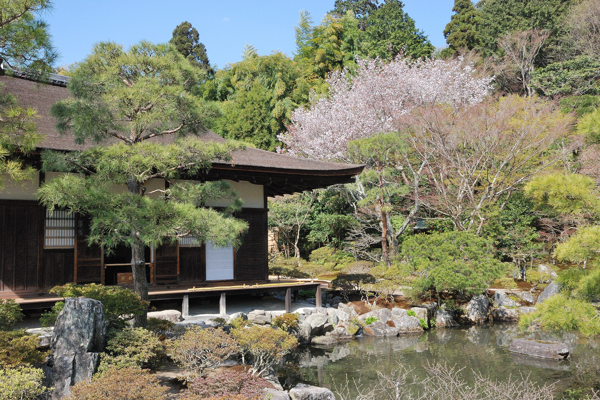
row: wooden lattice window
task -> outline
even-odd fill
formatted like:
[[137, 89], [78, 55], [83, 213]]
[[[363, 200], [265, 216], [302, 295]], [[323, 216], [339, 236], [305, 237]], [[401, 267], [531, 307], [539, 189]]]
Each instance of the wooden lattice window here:
[[75, 244], [75, 215], [65, 210], [56, 210], [52, 211], [46, 211], [45, 224], [45, 229], [44, 248], [74, 248]]

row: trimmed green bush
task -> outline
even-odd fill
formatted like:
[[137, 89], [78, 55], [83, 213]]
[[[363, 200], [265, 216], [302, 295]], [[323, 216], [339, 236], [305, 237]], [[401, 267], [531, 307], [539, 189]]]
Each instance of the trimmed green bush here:
[[38, 368], [26, 367], [18, 367], [16, 368], [0, 369], [0, 400], [32, 400], [43, 394], [48, 389], [42, 385], [44, 374], [42, 370]]
[[170, 321], [158, 318], [148, 318], [147, 323], [145, 329], [156, 334], [163, 334], [172, 330], [177, 325]]
[[[56, 294], [61, 297], [85, 297], [101, 301], [104, 307], [105, 315], [109, 329], [122, 329], [128, 325], [128, 321], [146, 312], [149, 305], [148, 301], [143, 301], [138, 294], [129, 289], [117, 286], [107, 286], [96, 284], [77, 285], [72, 283], [65, 284], [67, 285], [54, 287], [50, 292]], [[41, 320], [43, 326], [52, 326], [56, 322], [56, 318], [60, 312], [64, 307], [64, 302], [57, 302], [48, 313], [42, 315]]]
[[519, 326], [523, 329], [527, 329], [533, 325], [539, 325], [542, 329], [559, 332], [564, 331], [572, 331], [579, 332], [586, 336], [594, 336], [600, 334], [600, 321], [597, 310], [589, 303], [576, 299], [568, 298], [562, 294], [558, 294], [549, 298], [537, 306], [537, 310], [534, 313], [522, 315], [519, 322]]
[[271, 325], [289, 333], [293, 333], [298, 331], [299, 325], [299, 315], [292, 313], [285, 313], [272, 319]]
[[99, 371], [104, 373], [110, 369], [120, 369], [132, 367], [156, 370], [164, 361], [166, 357], [166, 352], [165, 347], [157, 336], [153, 333], [144, 328], [126, 328], [117, 332], [108, 341], [106, 348], [106, 353], [103, 353]]
[[22, 330], [13, 330], [11, 331], [0, 331], [0, 368], [4, 368], [31, 365], [37, 365], [44, 362], [46, 354], [38, 350], [38, 339], [37, 335], [31, 335]]
[[168, 354], [173, 360], [185, 370], [185, 379], [189, 382], [201, 375], [204, 369], [216, 367], [226, 360], [239, 352], [239, 347], [234, 339], [220, 328], [217, 329], [211, 328], [204, 329], [198, 326], [190, 326], [182, 336], [172, 341], [168, 346]]
[[11, 299], [6, 300], [0, 299], [0, 330], [11, 329], [15, 325], [20, 322], [21, 322], [24, 316], [22, 312], [21, 306]]

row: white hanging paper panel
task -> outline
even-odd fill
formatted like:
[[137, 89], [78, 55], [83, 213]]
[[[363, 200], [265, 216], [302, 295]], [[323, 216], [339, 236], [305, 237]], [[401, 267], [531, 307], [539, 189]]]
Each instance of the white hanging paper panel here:
[[231, 280], [234, 278], [233, 273], [233, 249], [231, 246], [218, 248], [214, 247], [211, 242], [206, 242], [206, 281], [219, 280]]

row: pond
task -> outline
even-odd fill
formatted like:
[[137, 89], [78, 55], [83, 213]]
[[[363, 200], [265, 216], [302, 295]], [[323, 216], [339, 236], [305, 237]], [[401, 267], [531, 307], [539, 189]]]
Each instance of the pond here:
[[[400, 364], [412, 370], [411, 374], [420, 379], [426, 377], [425, 366], [429, 363], [443, 363], [463, 369], [461, 377], [469, 382], [473, 382], [473, 370], [493, 380], [504, 381], [512, 377], [528, 376], [536, 384], [556, 383], [557, 390], [561, 391], [571, 385], [571, 379], [574, 369], [585, 364], [597, 366], [600, 359], [600, 350], [598, 342], [567, 334], [560, 337], [548, 334], [524, 335], [516, 325], [497, 324], [492, 326], [474, 327], [466, 329], [442, 329], [434, 330], [418, 335], [408, 335], [390, 338], [363, 337], [328, 349], [310, 348], [299, 355], [299, 364], [302, 377], [306, 383], [330, 388], [335, 392], [344, 386], [348, 382], [359, 381], [365, 390], [372, 387], [377, 379], [377, 372], [388, 374], [397, 369]], [[517, 337], [545, 340], [559, 340], [568, 344], [572, 355], [571, 361], [552, 361], [518, 355], [507, 351], [512, 340]]]

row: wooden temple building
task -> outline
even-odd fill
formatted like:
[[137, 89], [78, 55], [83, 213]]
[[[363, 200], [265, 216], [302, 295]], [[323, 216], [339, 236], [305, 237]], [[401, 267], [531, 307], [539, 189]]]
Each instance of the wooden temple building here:
[[[289, 282], [285, 284], [268, 284], [268, 255], [267, 198], [349, 182], [362, 171], [362, 166], [317, 161], [273, 153], [253, 148], [234, 152], [232, 163], [216, 162], [203, 180], [227, 180], [242, 198], [244, 206], [235, 216], [248, 222], [249, 228], [239, 248], [213, 248], [210, 243], [199, 245], [182, 239], [178, 244], [146, 249], [147, 268], [151, 299], [181, 298], [185, 296], [222, 295], [222, 301], [226, 292], [248, 293], [259, 290], [286, 289], [289, 297], [290, 289], [317, 288], [317, 283]], [[16, 183], [5, 177], [0, 192], [0, 298], [14, 298], [25, 308], [34, 308], [49, 304], [57, 299], [48, 295], [48, 290], [57, 285], [73, 282], [80, 284], [99, 283], [107, 285], [126, 284], [131, 281], [130, 252], [128, 248], [118, 248], [111, 255], [105, 254], [102, 248], [88, 245], [86, 241], [87, 222], [76, 215], [58, 211], [50, 214], [38, 203], [36, 193], [38, 186], [54, 174], [40, 172], [31, 181]], [[33, 165], [40, 166], [40, 151], [46, 149], [69, 151], [85, 149], [80, 145], [76, 145], [72, 137], [58, 134], [50, 109], [54, 103], [69, 96], [64, 77], [51, 76], [49, 82], [39, 83], [20, 76], [1, 76], [0, 81], [5, 90], [15, 94], [21, 106], [35, 108], [38, 114], [36, 121], [38, 132], [45, 137], [38, 150], [30, 158]], [[213, 132], [207, 132], [200, 137], [208, 142], [225, 140]], [[165, 181], [156, 179], [145, 184], [150, 189], [165, 188]], [[220, 206], [219, 199], [209, 206]]]

